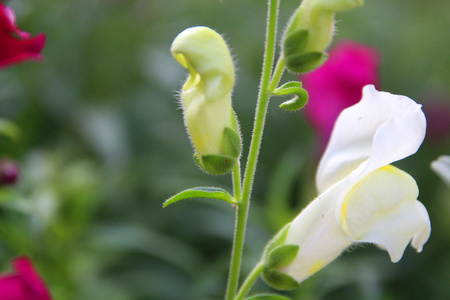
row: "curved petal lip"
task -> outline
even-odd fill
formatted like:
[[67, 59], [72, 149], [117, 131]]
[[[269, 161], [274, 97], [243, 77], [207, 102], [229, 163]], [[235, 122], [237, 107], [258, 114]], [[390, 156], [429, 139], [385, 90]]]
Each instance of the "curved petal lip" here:
[[406, 157], [416, 152], [425, 138], [426, 120], [420, 105], [405, 96], [395, 95], [385, 92], [378, 92], [373, 85], [366, 85], [363, 90], [363, 96], [360, 102], [342, 111], [337, 120], [331, 136], [330, 141], [320, 162], [316, 178], [316, 183], [320, 194], [339, 181], [348, 176], [364, 163], [364, 168], [359, 169], [359, 175], [354, 177], [360, 178], [374, 170]]

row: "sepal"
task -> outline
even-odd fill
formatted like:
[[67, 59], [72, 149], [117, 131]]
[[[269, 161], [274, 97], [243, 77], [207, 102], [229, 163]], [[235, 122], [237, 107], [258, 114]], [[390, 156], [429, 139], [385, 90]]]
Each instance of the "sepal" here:
[[317, 68], [325, 62], [327, 58], [327, 54], [321, 51], [316, 51], [308, 50], [309, 36], [309, 30], [304, 29], [300, 29], [288, 34], [284, 40], [283, 45], [283, 54], [285, 59], [286, 67], [288, 70], [294, 73], [303, 73], [311, 71]]
[[293, 54], [286, 57], [285, 56], [286, 68], [293, 73], [305, 73], [313, 70], [319, 67], [327, 60], [328, 56], [326, 53], [322, 52], [312, 51], [313, 52], [299, 53]]
[[291, 225], [291, 223], [289, 223], [283, 227], [268, 243], [265, 248], [263, 255], [263, 257], [265, 257], [273, 250], [277, 247], [283, 245], [286, 240], [289, 229]]
[[270, 240], [265, 249], [263, 254], [264, 268], [262, 275], [263, 279], [272, 287], [281, 290], [291, 290], [299, 287], [299, 283], [292, 277], [280, 271], [282, 269], [288, 266], [295, 258], [299, 250], [299, 245], [284, 244], [291, 224], [289, 223], [284, 227]]
[[223, 131], [222, 140], [222, 154], [209, 154], [199, 157], [197, 153], [194, 155], [194, 159], [200, 168], [206, 172], [213, 175], [224, 175], [230, 172], [234, 167], [237, 162], [239, 157], [241, 153], [242, 145], [241, 138], [239, 133], [239, 129], [236, 118], [234, 112], [232, 112], [232, 122], [231, 126], [234, 128], [229, 127], [225, 127]]
[[285, 57], [291, 56], [304, 51], [307, 46], [309, 37], [309, 31], [305, 29], [301, 29], [293, 32], [286, 36], [286, 37], [283, 43], [283, 53]]
[[224, 154], [236, 158], [240, 156], [242, 145], [241, 147], [241, 142], [240, 135], [234, 130], [228, 127], [224, 127], [223, 138], [223, 150]]
[[203, 155], [200, 159], [196, 153], [193, 157], [201, 169], [208, 173], [212, 175], [224, 175], [230, 172], [234, 167], [237, 162], [237, 159], [231, 156], [217, 154]]
[[295, 81], [291, 81], [293, 82], [289, 82], [274, 90], [273, 94], [278, 96], [279, 95], [295, 95], [295, 97], [289, 100], [282, 103], [279, 107], [286, 110], [291, 111], [297, 110], [303, 108], [306, 104], [308, 100], [308, 94], [306, 90], [302, 88], [302, 83]]
[[264, 269], [262, 276], [266, 283], [272, 287], [279, 290], [292, 290], [298, 288], [300, 285], [295, 279], [288, 275], [287, 274], [275, 269]]
[[236, 200], [226, 191], [222, 189], [213, 187], [197, 187], [195, 188], [187, 189], [171, 197], [164, 202], [163, 206], [164, 208], [172, 204], [181, 200], [195, 198], [205, 198], [221, 200], [233, 204], [237, 204]]
[[292, 244], [282, 245], [277, 247], [271, 251], [265, 258], [264, 265], [265, 263], [266, 268], [273, 269], [283, 269], [289, 265], [293, 261], [297, 255], [299, 250], [299, 246]]

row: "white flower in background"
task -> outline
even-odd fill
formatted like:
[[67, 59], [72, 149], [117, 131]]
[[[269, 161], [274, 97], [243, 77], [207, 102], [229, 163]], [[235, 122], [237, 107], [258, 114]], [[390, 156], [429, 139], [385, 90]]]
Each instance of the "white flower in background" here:
[[399, 262], [409, 242], [419, 253], [430, 236], [431, 229], [429, 217], [426, 208], [417, 199], [419, 191], [415, 180], [408, 174], [389, 164], [409, 156], [417, 151], [425, 136], [426, 120], [420, 105], [407, 97], [376, 91], [373, 85], [364, 87], [362, 100], [357, 104], [344, 110], [337, 120], [327, 148], [320, 162], [316, 178], [318, 191], [320, 196], [310, 203], [294, 220], [289, 227], [284, 244], [299, 245], [298, 253], [293, 261], [281, 271], [295, 279], [297, 282], [301, 282], [338, 257], [345, 249], [355, 243], [373, 243], [388, 251], [392, 262]]
[[436, 160], [431, 163], [431, 167], [443, 180], [445, 182], [449, 185], [450, 185], [450, 155], [442, 155]]

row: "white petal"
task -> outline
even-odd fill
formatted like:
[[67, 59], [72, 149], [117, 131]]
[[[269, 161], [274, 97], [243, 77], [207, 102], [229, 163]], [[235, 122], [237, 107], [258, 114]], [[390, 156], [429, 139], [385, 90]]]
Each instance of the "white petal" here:
[[425, 136], [426, 122], [421, 106], [406, 96], [394, 95], [389, 93], [376, 91], [373, 85], [364, 86], [362, 100], [355, 105], [343, 110], [337, 120], [328, 145], [319, 165], [316, 180], [319, 193], [321, 193], [357, 169], [361, 164], [366, 163], [359, 171], [359, 175], [354, 178], [356, 180], [377, 169], [415, 153], [421, 144]]
[[431, 167], [449, 186], [450, 184], [450, 155], [442, 155], [436, 160], [431, 163]]
[[368, 242], [378, 244], [388, 251], [392, 261], [396, 262], [400, 260], [407, 245], [412, 239], [412, 246], [420, 252], [428, 239], [431, 231], [430, 221], [425, 207], [417, 200], [418, 190], [416, 183], [410, 175], [392, 166], [386, 166], [370, 173], [366, 176], [349, 191], [340, 208], [340, 220], [343, 229], [354, 242]]
[[295, 244], [300, 246], [298, 255], [290, 265], [283, 271], [298, 281], [301, 282], [319, 270], [339, 256], [352, 243], [342, 229], [335, 217], [335, 197], [339, 186], [335, 186], [309, 204], [294, 220], [290, 226], [285, 244]]

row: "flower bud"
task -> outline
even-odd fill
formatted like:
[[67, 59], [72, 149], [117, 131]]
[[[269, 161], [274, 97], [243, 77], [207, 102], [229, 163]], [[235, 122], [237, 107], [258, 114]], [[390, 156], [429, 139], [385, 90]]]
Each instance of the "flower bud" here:
[[363, 0], [304, 0], [292, 17], [287, 27], [283, 40], [283, 51], [286, 62], [286, 67], [291, 71], [297, 73], [302, 73], [310, 71], [320, 66], [328, 58], [324, 52], [331, 42], [334, 31], [334, 16], [335, 12], [348, 10], [359, 6], [363, 4]]
[[178, 62], [190, 72], [181, 92], [181, 97], [185, 124], [196, 152], [194, 157], [201, 168], [207, 172], [216, 175], [225, 174], [232, 170], [241, 152], [241, 143], [237, 120], [231, 105], [231, 94], [234, 83], [234, 65], [227, 45], [220, 35], [208, 27], [199, 26], [186, 29], [177, 36], [171, 45], [171, 53]]

